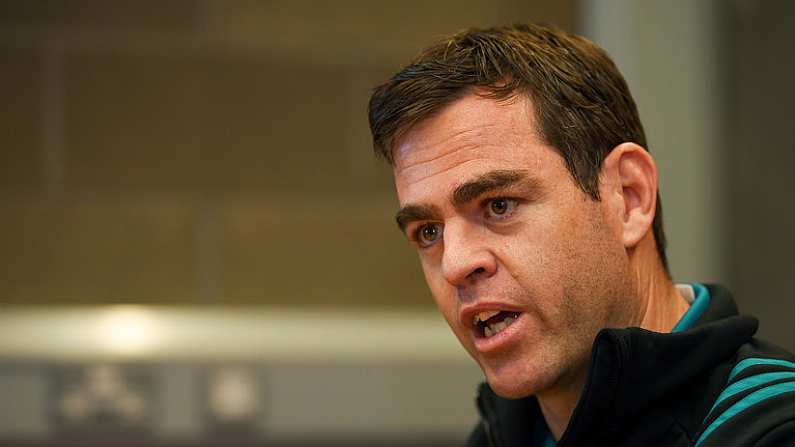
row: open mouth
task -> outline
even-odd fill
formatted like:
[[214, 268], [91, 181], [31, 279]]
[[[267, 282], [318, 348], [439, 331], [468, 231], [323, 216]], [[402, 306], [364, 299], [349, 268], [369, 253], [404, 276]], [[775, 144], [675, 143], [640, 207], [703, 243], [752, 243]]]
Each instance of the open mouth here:
[[520, 314], [519, 312], [513, 312], [497, 310], [479, 312], [474, 318], [473, 322], [476, 334], [482, 337], [487, 338], [497, 334], [509, 326], [517, 319]]

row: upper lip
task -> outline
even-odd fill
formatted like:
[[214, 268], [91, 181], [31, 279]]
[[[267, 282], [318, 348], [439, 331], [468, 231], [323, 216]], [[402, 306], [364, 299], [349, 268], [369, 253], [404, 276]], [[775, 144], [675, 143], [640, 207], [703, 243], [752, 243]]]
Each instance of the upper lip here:
[[516, 306], [502, 302], [490, 301], [483, 301], [466, 306], [461, 309], [459, 315], [460, 321], [465, 327], [475, 328], [474, 319], [476, 315], [482, 312], [493, 310], [497, 310], [520, 313], [523, 311]]

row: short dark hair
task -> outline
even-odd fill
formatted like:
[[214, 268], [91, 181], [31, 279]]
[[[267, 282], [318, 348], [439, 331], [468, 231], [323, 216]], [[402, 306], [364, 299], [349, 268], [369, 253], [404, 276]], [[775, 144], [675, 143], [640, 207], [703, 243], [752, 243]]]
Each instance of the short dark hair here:
[[[375, 88], [369, 102], [369, 121], [376, 153], [392, 165], [394, 143], [413, 126], [437, 112], [446, 105], [477, 89], [477, 94], [496, 100], [508, 100], [519, 94], [527, 94], [532, 100], [541, 139], [559, 151], [576, 184], [595, 200], [599, 200], [598, 183], [602, 162], [614, 147], [624, 142], [634, 142], [648, 150], [645, 135], [634, 100], [622, 75], [606, 52], [585, 38], [566, 33], [550, 25], [518, 24], [485, 29], [471, 28], [458, 33], [426, 49], [389, 80]], [[668, 271], [660, 196], [658, 192], [656, 212], [652, 227], [659, 257], [664, 267]]]

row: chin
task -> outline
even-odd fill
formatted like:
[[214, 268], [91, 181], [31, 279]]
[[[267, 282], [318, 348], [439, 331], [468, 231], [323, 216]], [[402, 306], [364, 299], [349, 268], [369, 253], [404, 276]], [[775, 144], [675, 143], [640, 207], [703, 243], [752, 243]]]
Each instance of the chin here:
[[492, 390], [499, 396], [508, 399], [519, 399], [538, 394], [542, 390], [546, 389], [541, 380], [532, 374], [525, 371], [513, 373], [504, 371], [498, 372], [488, 371], [484, 369], [487, 381]]

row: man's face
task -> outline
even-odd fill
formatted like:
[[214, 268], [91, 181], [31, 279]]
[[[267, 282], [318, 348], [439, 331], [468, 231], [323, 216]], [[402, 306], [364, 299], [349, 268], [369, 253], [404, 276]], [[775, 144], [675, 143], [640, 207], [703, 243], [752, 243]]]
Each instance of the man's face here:
[[426, 280], [443, 315], [463, 346], [480, 365], [493, 389], [502, 396], [514, 398], [551, 391], [582, 382], [594, 336], [601, 328], [620, 324], [631, 311], [625, 300], [631, 292], [627, 257], [620, 238], [620, 221], [603, 203], [590, 198], [576, 186], [559, 153], [538, 138], [530, 100], [523, 96], [505, 104], [470, 94], [443, 108], [439, 113], [413, 127], [395, 146], [395, 183], [401, 207], [397, 219], [418, 250]]

